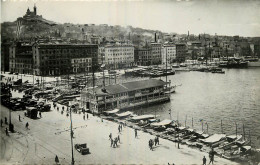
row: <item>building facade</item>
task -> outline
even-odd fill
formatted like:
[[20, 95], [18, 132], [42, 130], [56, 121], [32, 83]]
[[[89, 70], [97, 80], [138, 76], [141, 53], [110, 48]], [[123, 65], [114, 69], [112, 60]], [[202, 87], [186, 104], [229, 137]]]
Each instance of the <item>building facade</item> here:
[[187, 53], [187, 49], [186, 44], [184, 44], [178, 43], [180, 44], [176, 44], [176, 61], [179, 62], [184, 62], [186, 58]]
[[34, 68], [34, 74], [37, 75], [47, 76], [48, 75], [63, 75], [73, 73], [78, 73], [94, 71], [99, 67], [98, 62], [98, 45], [91, 45], [57, 44], [43, 44], [35, 43], [32, 47], [33, 54]]
[[162, 48], [162, 60], [161, 58], [162, 64], [166, 64], [166, 60], [168, 64], [169, 64], [173, 63], [176, 58], [176, 45], [171, 43], [172, 44], [169, 43], [165, 44], [164, 44]]
[[101, 57], [103, 52], [104, 57], [105, 58], [100, 57], [99, 59], [104, 60], [104, 62], [110, 70], [111, 69], [116, 69], [121, 68], [130, 67], [134, 65], [134, 46], [130, 44], [115, 44], [111, 45], [105, 45], [103, 51], [101, 49]]
[[19, 42], [12, 44], [9, 49], [9, 64], [10, 72], [15, 72], [23, 74], [32, 74], [33, 72], [33, 58], [32, 49], [32, 45], [28, 43], [24, 43]]
[[135, 51], [135, 62], [138, 66], [139, 65], [147, 66], [152, 64], [152, 52], [151, 48], [136, 48]]
[[3, 72], [9, 71], [9, 53], [10, 53], [9, 49], [11, 45], [12, 44], [6, 41], [3, 41], [1, 44], [1, 71], [5, 71]]
[[161, 52], [162, 48], [161, 50], [162, 45], [159, 43], [151, 43], [151, 51], [152, 55], [151, 64], [153, 65], [157, 65], [162, 63], [162, 54]]

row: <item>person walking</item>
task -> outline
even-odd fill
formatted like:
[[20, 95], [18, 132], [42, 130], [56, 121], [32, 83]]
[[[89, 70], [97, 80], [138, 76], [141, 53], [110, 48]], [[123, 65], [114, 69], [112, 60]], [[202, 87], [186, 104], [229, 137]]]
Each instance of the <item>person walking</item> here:
[[3, 120], [1, 118], [1, 128], [3, 124]]
[[59, 163], [59, 159], [57, 155], [56, 154], [55, 161], [57, 165]]
[[109, 140], [112, 140], [112, 133], [110, 133], [109, 138]]
[[83, 115], [83, 120], [85, 120], [85, 115]]
[[118, 134], [118, 139], [117, 137], [119, 144], [120, 142], [120, 136]]
[[19, 120], [21, 123], [21, 118], [19, 114], [18, 118], [19, 116]]
[[39, 112], [39, 115], [41, 119], [42, 117], [41, 112]]
[[159, 146], [159, 137], [157, 135], [157, 143]]
[[113, 139], [111, 139], [111, 148], [113, 145]]
[[204, 155], [203, 160], [203, 165], [206, 165], [206, 157]]
[[29, 123], [27, 121], [26, 126], [26, 128], [29, 129], [28, 126], [29, 128]]
[[157, 143], [157, 137], [155, 137], [154, 141], [155, 143], [155, 147]]
[[151, 149], [153, 152], [153, 147], [154, 143], [152, 139], [151, 140]]
[[7, 136], [9, 136], [8, 129], [6, 127], [5, 131]]
[[87, 121], [89, 117], [87, 113]]
[[7, 119], [7, 117], [5, 117], [5, 124], [8, 124]]
[[210, 161], [209, 164], [212, 163], [213, 165], [214, 159], [214, 149], [212, 147], [212, 149], [209, 153], [209, 157]]
[[149, 147], [151, 151], [151, 138], [149, 141]]
[[120, 132], [120, 126], [119, 124], [118, 128], [119, 134]]
[[117, 143], [118, 141], [117, 136], [114, 141], [115, 141], [115, 146], [118, 147]]
[[137, 138], [137, 129], [135, 129], [135, 138]]

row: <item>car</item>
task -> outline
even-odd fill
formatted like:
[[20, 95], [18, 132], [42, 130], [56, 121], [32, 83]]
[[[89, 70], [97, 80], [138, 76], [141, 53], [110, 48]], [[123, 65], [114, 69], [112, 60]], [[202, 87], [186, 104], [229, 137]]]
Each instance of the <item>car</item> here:
[[87, 148], [87, 144], [85, 143], [83, 144], [75, 144], [75, 149], [80, 153], [83, 155], [91, 153], [89, 151], [89, 148]]

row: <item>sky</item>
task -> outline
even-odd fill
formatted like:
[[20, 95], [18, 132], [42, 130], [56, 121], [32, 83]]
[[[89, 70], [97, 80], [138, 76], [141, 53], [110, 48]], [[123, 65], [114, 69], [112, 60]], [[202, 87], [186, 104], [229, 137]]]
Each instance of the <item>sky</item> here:
[[46, 0], [42, 1], [30, 0], [12, 0], [14, 1], [7, 0], [5, 1], [1, 0], [1, 22], [14, 21], [19, 17], [24, 15], [28, 7], [32, 10], [35, 2], [37, 9], [37, 13], [47, 19], [59, 23], [99, 24], [118, 25], [125, 26], [130, 25], [134, 27], [138, 27], [147, 29], [158, 30], [169, 33], [174, 32], [181, 34], [186, 34], [188, 33], [197, 35], [201, 33], [235, 36], [236, 35], [248, 37], [260, 37], [260, 1], [256, 0], [134, 0], [130, 1], [124, 0], [95, 0], [81, 1], [77, 0], [57, 1]]

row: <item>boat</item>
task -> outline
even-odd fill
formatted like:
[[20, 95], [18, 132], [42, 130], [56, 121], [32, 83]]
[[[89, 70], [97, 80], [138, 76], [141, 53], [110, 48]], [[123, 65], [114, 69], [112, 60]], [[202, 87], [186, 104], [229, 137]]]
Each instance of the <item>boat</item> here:
[[245, 61], [249, 62], [248, 63], [248, 67], [260, 67], [260, 60], [256, 57], [246, 56], [245, 59]]
[[237, 58], [231, 57], [233, 58], [229, 58], [227, 61], [221, 61], [219, 65], [219, 67], [228, 68], [247, 68], [248, 66], [248, 62], [244, 60], [241, 58]]
[[225, 74], [225, 70], [224, 72], [221, 68], [212, 68], [211, 71], [211, 73], [216, 73]]

